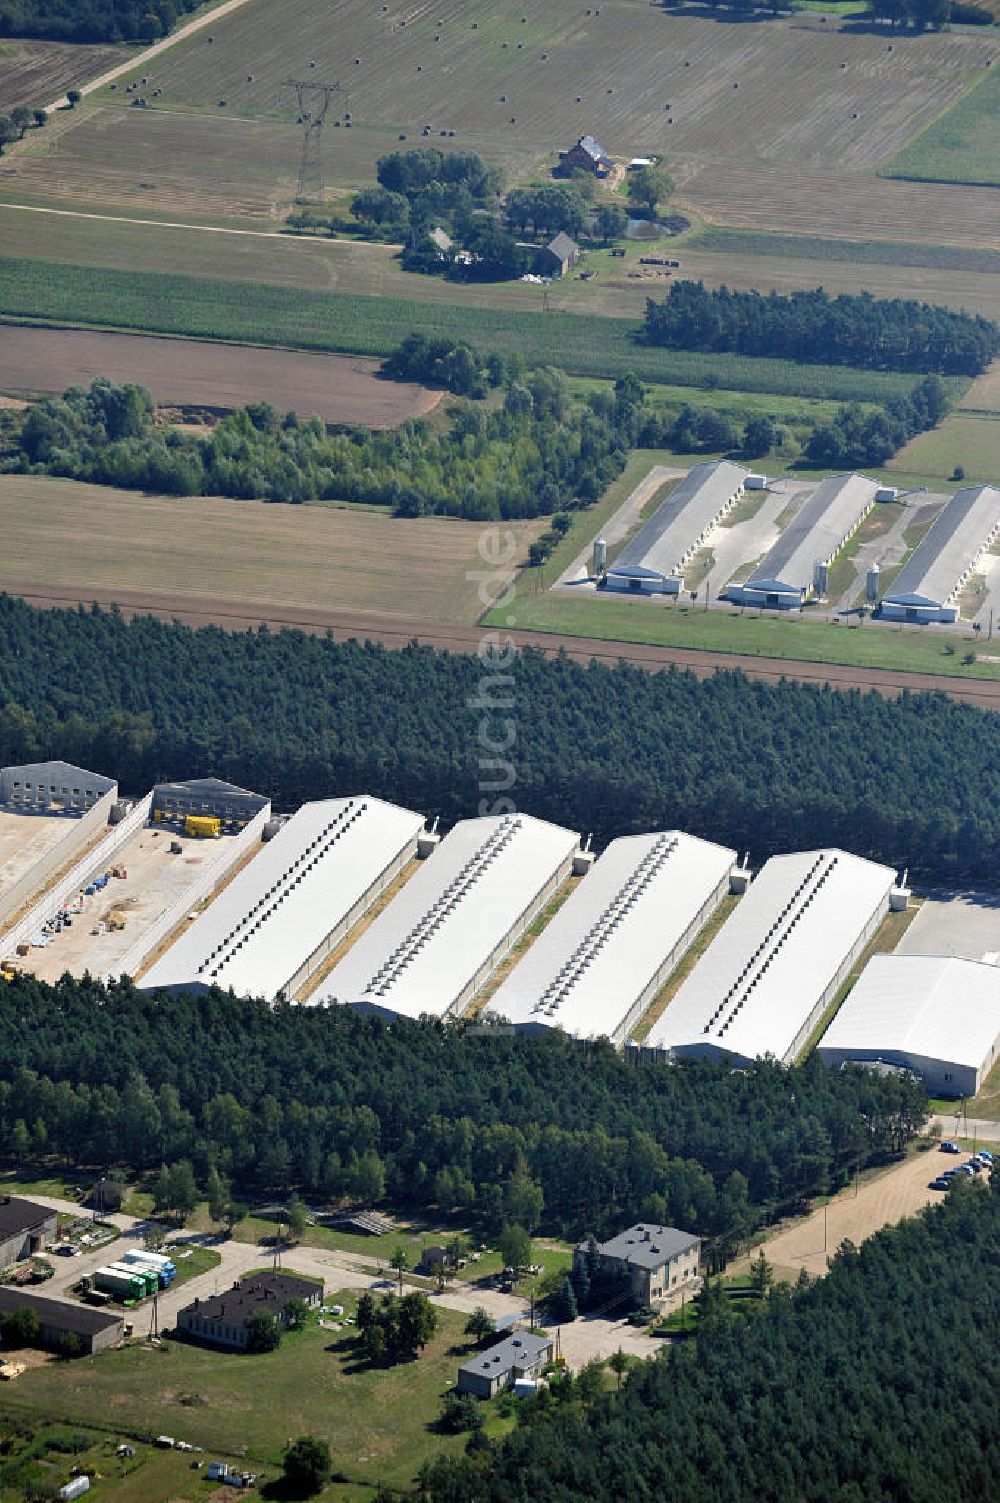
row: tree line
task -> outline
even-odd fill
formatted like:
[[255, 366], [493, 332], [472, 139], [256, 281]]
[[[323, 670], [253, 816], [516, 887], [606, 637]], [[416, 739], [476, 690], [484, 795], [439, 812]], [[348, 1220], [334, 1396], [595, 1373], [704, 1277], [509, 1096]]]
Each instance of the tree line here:
[[650, 343], [685, 350], [723, 351], [806, 362], [918, 373], [979, 375], [1000, 350], [1000, 328], [991, 319], [905, 298], [883, 299], [867, 294], [830, 296], [821, 288], [784, 295], [722, 288], [709, 291], [702, 282], [676, 281], [668, 297], [661, 301], [646, 299], [645, 336]]
[[[513, 797], [521, 810], [594, 835], [599, 847], [619, 835], [676, 827], [749, 853], [756, 864], [775, 852], [810, 849], [819, 839], [939, 882], [992, 880], [1000, 860], [1000, 826], [994, 770], [1000, 761], [1000, 718], [938, 694], [903, 693], [898, 700], [789, 682], [769, 684], [726, 672], [701, 682], [690, 672], [579, 664], [527, 650], [517, 653], [512, 670], [517, 732]], [[155, 782], [212, 773], [269, 795], [282, 810], [308, 800], [362, 790], [452, 822], [476, 812], [480, 799], [481, 664], [475, 659], [412, 646], [400, 651], [284, 630], [233, 632], [140, 618], [128, 623], [114, 611], [35, 610], [20, 600], [0, 596], [0, 764], [60, 757], [116, 777], [124, 791], [140, 795]]]
[[[177, 495], [210, 494], [296, 503], [332, 499], [381, 504], [408, 518], [431, 513], [480, 520], [533, 516], [592, 503], [621, 472], [631, 440], [627, 411], [613, 401], [574, 400], [563, 373], [544, 367], [514, 376], [519, 367], [491, 356], [484, 362], [465, 345], [452, 345], [440, 371], [445, 383], [478, 398], [492, 385], [507, 382], [504, 402], [489, 412], [466, 403], [451, 409], [448, 427], [410, 419], [397, 430], [329, 429], [319, 417], [280, 416], [268, 403], [255, 403], [226, 416], [209, 434], [197, 437], [157, 424], [150, 394], [138, 385], [119, 386], [105, 378], [37, 402], [24, 417], [8, 419], [9, 455], [2, 468]], [[404, 357], [393, 371], [418, 368]]]
[[197, 8], [199, 0], [0, 0], [0, 36], [20, 36], [75, 43], [111, 43], [135, 41], [153, 41], [170, 31], [180, 16]]
[[555, 1381], [550, 1392], [519, 1406], [514, 1433], [498, 1443], [475, 1445], [464, 1457], [439, 1457], [421, 1469], [419, 1496], [431, 1503], [559, 1503], [583, 1497], [595, 1503], [634, 1503], [655, 1498], [728, 1503], [936, 1503], [943, 1494], [959, 1503], [974, 1503], [995, 1493], [1000, 1454], [991, 1371], [1000, 1305], [1000, 1282], [995, 1276], [1000, 1234], [1000, 1192], [971, 1184], [950, 1192], [945, 1203], [873, 1236], [860, 1249], [845, 1241], [833, 1257], [828, 1276], [813, 1283], [804, 1275], [795, 1290], [781, 1284], [738, 1314], [710, 1285], [701, 1299], [698, 1335], [635, 1367], [621, 1391], [588, 1399], [578, 1382]]
[[768, 1060], [740, 1073], [712, 1061], [671, 1066], [653, 1056], [627, 1060], [606, 1043], [585, 1047], [563, 1037], [521, 1038], [491, 1027], [468, 1031], [431, 1021], [388, 1023], [341, 1008], [269, 1006], [218, 991], [194, 997], [142, 994], [126, 981], [109, 985], [64, 977], [54, 988], [24, 974], [4, 984], [0, 999], [5, 1068], [0, 1084], [0, 1158], [21, 1163], [50, 1156], [74, 1165], [110, 1166], [153, 1179], [158, 1204], [190, 1210], [195, 1185], [204, 1187], [220, 1220], [227, 1216], [223, 1183], [245, 1196], [299, 1191], [308, 1198], [390, 1204], [473, 1218], [492, 1236], [507, 1228], [605, 1234], [640, 1217], [677, 1224], [730, 1244], [778, 1210], [842, 1182], [856, 1164], [900, 1151], [926, 1118], [926, 1096], [918, 1082], [859, 1070], [829, 1072], [815, 1057], [790, 1070]]
[[832, 423], [815, 425], [804, 450], [804, 460], [821, 468], [837, 469], [863, 467], [880, 467], [911, 438], [936, 426], [947, 411], [948, 405], [946, 393], [938, 376], [928, 376], [916, 383], [908, 397], [893, 397], [874, 410], [866, 409], [859, 404], [848, 404], [839, 409]]

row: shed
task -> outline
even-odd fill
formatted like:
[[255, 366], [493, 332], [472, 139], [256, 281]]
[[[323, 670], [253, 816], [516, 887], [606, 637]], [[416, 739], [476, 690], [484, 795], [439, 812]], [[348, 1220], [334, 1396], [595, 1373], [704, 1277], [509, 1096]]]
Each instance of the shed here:
[[522, 1378], [538, 1378], [553, 1356], [553, 1344], [550, 1337], [523, 1331], [518, 1331], [462, 1365], [458, 1371], [457, 1387], [459, 1392], [468, 1393], [481, 1398], [490, 1398]]
[[580, 254], [579, 247], [566, 232], [559, 232], [539, 253], [537, 260], [539, 273], [562, 277], [578, 261]]

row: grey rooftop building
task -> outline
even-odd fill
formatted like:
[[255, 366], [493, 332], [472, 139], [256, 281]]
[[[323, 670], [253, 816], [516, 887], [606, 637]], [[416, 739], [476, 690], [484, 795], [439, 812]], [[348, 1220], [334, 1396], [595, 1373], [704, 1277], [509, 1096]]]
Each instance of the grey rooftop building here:
[[741, 500], [749, 470], [729, 461], [714, 461], [694, 466], [631, 540], [608, 570], [605, 582], [605, 589], [633, 593], [678, 594], [684, 587], [684, 569], [718, 523]]
[[462, 1365], [458, 1370], [457, 1391], [483, 1398], [490, 1398], [503, 1389], [511, 1386], [520, 1378], [537, 1378], [553, 1357], [553, 1344], [550, 1337], [522, 1331], [518, 1331]]
[[736, 603], [782, 609], [799, 608], [812, 596], [825, 594], [827, 570], [874, 506], [878, 482], [861, 475], [853, 473], [831, 476], [820, 482], [757, 568], [743, 584], [730, 586], [725, 596]]
[[[628, 1279], [630, 1292], [637, 1305], [654, 1308], [664, 1303], [670, 1294], [693, 1281], [698, 1275], [701, 1245], [700, 1237], [677, 1228], [640, 1222], [597, 1246], [598, 1268], [603, 1275], [617, 1275]], [[589, 1257], [589, 1245], [584, 1243], [575, 1249], [574, 1263], [578, 1264]]]
[[214, 777], [195, 779], [157, 784], [154, 788], [151, 811], [154, 822], [162, 820], [182, 820], [189, 815], [202, 815], [218, 817], [228, 829], [239, 829], [247, 825], [268, 802], [266, 797]]
[[879, 613], [883, 618], [911, 622], [954, 622], [959, 616], [958, 595], [984, 553], [991, 545], [1000, 530], [1000, 490], [990, 485], [962, 487], [954, 494], [882, 597]]

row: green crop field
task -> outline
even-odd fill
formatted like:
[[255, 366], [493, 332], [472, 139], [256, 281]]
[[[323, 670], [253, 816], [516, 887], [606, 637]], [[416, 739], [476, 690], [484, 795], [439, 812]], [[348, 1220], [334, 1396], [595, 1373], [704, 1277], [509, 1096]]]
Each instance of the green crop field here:
[[874, 240], [832, 240], [825, 237], [744, 230], [708, 225], [692, 234], [685, 244], [694, 249], [731, 256], [776, 257], [825, 262], [936, 269], [994, 274], [1000, 273], [1000, 251], [947, 244], [938, 245]]
[[[615, 377], [630, 371], [646, 381], [707, 389], [714, 387], [836, 400], [874, 401], [908, 390], [913, 380], [904, 375], [727, 355], [665, 350], [644, 345], [636, 337], [639, 326], [623, 319], [596, 319], [569, 313], [540, 313], [295, 291], [270, 285], [121, 271], [107, 272], [98, 279], [85, 268], [4, 258], [0, 263], [0, 315], [8, 320], [52, 322], [370, 355], [386, 354], [409, 331], [467, 340], [481, 351], [520, 352], [529, 364], [557, 364], [576, 374]], [[956, 378], [948, 384], [955, 398], [965, 392], [968, 382]]]
[[1000, 186], [1000, 74], [992, 71], [984, 76], [913, 141], [894, 156], [887, 170], [889, 176], [936, 182], [951, 182], [978, 185]]

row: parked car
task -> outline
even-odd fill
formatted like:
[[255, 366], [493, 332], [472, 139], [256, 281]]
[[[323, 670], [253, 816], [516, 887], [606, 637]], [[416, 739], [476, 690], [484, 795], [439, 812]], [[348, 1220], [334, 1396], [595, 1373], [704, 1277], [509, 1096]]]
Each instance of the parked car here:
[[951, 1181], [943, 1176], [939, 1176], [931, 1181], [928, 1187], [933, 1190], [943, 1191], [949, 1189]]
[[940, 1151], [951, 1154], [957, 1154], [961, 1153], [961, 1149], [959, 1145], [952, 1140], [944, 1140], [940, 1145]]
[[990, 1168], [994, 1162], [994, 1156], [991, 1151], [983, 1149], [979, 1151], [978, 1155], [985, 1167]]
[[957, 1173], [971, 1178], [974, 1177], [976, 1171], [972, 1168], [970, 1164], [966, 1163], [959, 1167]]

